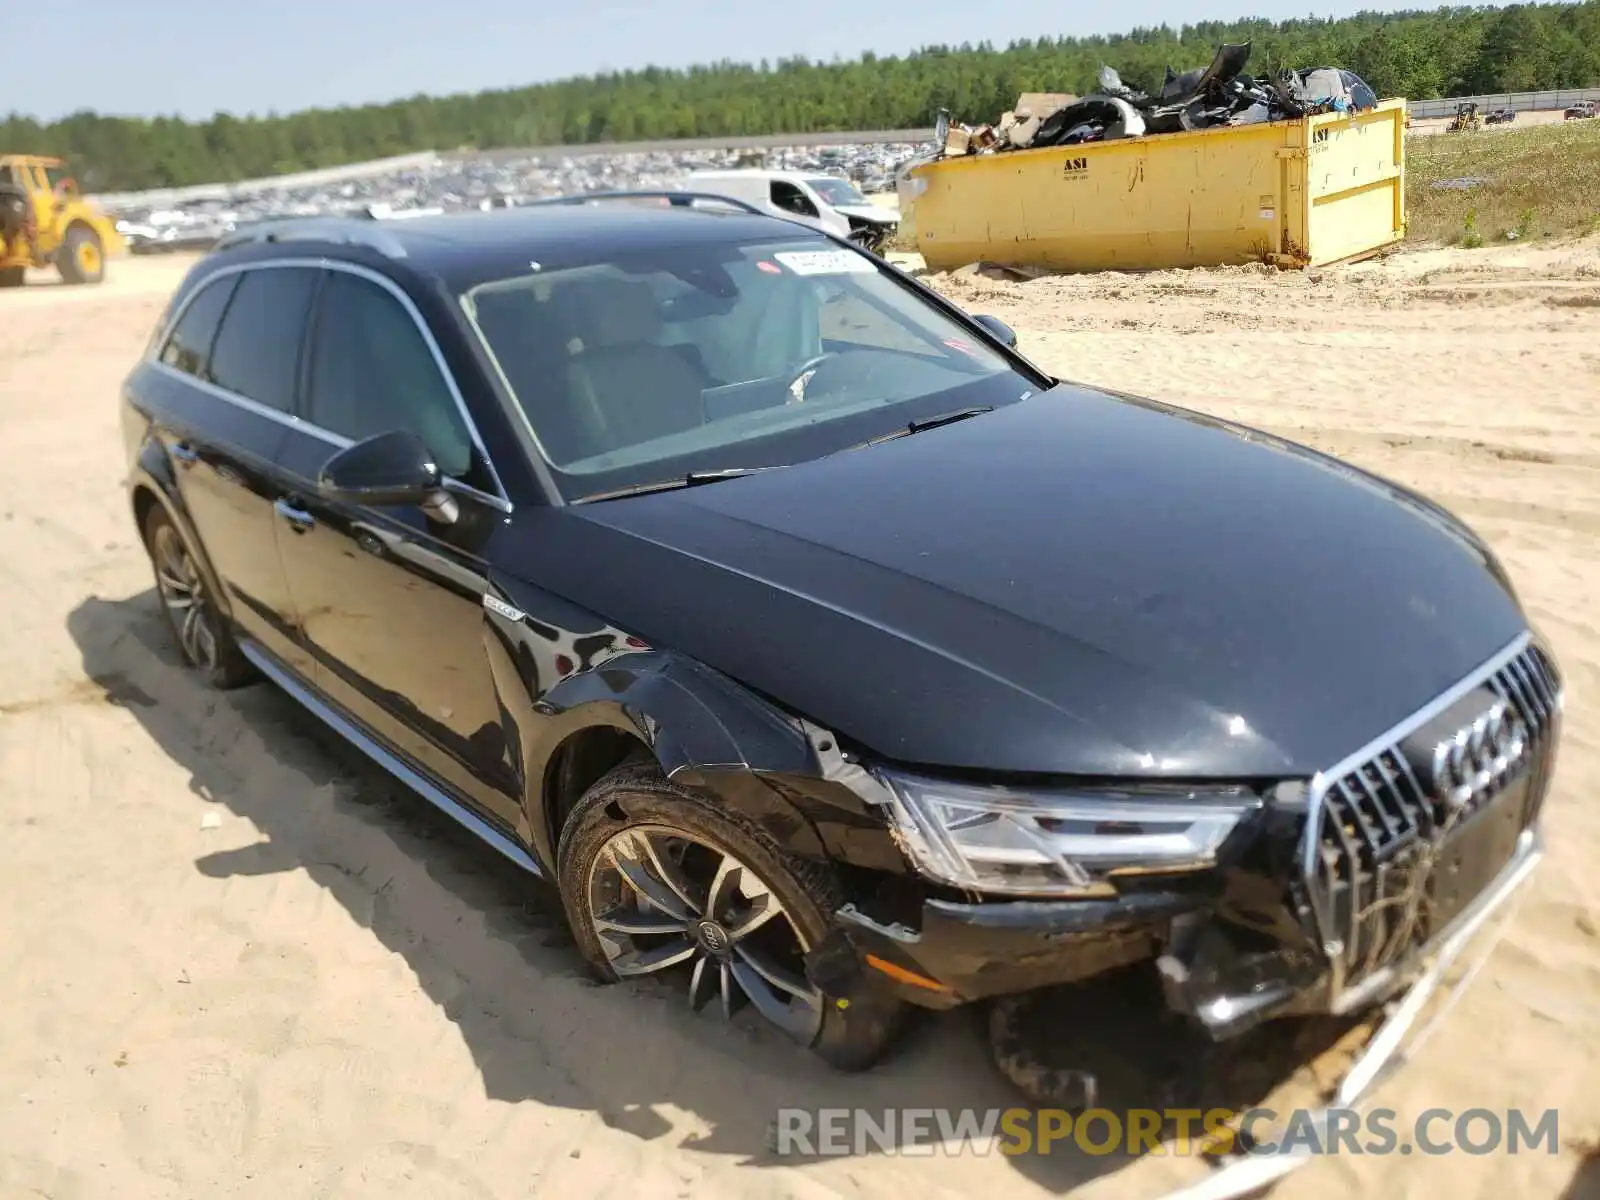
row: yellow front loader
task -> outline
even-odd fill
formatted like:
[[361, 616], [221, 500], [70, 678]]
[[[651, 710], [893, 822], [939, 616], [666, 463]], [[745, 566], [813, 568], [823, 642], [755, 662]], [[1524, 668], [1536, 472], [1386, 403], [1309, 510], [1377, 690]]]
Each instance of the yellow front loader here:
[[1447, 132], [1476, 132], [1481, 130], [1482, 124], [1478, 106], [1474, 101], [1458, 104], [1457, 113], [1447, 128]]
[[123, 252], [126, 244], [108, 215], [80, 195], [76, 184], [59, 159], [39, 156], [0, 154], [0, 288], [22, 286], [27, 269], [54, 266], [66, 284], [97, 283], [104, 279], [106, 257]]

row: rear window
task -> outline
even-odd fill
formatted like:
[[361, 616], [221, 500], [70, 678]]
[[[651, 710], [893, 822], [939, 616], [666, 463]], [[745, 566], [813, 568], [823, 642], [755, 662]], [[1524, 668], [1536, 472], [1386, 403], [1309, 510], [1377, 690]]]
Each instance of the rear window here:
[[211, 353], [211, 378], [215, 384], [267, 407], [285, 412], [293, 410], [300, 351], [318, 273], [314, 268], [259, 268], [245, 272], [240, 278]]

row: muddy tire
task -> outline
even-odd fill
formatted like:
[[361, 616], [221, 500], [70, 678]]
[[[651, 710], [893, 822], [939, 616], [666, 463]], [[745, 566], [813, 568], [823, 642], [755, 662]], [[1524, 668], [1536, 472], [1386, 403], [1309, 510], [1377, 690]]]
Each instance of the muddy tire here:
[[100, 239], [93, 229], [83, 224], [74, 224], [69, 228], [57, 253], [57, 267], [63, 281], [68, 284], [99, 283], [105, 278], [104, 249]]
[[143, 536], [155, 576], [159, 598], [185, 663], [195, 669], [212, 688], [229, 691], [257, 679], [255, 668], [243, 655], [208, 586], [196, 558], [166, 511], [156, 502], [145, 516]]
[[18, 266], [0, 269], [0, 289], [7, 288], [18, 288], [24, 286], [25, 280], [26, 268]]
[[821, 944], [844, 897], [830, 867], [790, 855], [750, 822], [698, 792], [667, 781], [653, 761], [632, 761], [612, 770], [582, 797], [564, 824], [557, 857], [560, 893], [578, 945], [601, 981], [649, 977], [677, 983], [690, 1007], [720, 1009], [726, 1018], [744, 1004], [838, 1070], [859, 1071], [874, 1065], [895, 1041], [908, 1011], [902, 1000], [874, 992], [844, 1001], [824, 995], [805, 975], [800, 955]]

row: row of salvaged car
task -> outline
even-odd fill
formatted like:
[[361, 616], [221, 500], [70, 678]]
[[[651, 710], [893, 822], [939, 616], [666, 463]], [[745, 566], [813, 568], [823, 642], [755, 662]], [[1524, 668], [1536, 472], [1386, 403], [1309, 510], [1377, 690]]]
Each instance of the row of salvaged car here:
[[[1569, 120], [1595, 118], [1600, 115], [1600, 104], [1593, 100], [1579, 100], [1564, 110], [1564, 119]], [[1485, 118], [1485, 124], [1506, 124], [1515, 123], [1518, 114], [1514, 108], [1505, 107], [1491, 111]]]

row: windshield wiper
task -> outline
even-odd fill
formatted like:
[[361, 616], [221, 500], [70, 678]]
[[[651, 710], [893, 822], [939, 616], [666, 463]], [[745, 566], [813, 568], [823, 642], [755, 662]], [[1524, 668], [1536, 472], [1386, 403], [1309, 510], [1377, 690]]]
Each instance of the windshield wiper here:
[[862, 449], [938, 427], [950, 424], [993, 411], [995, 406], [985, 405], [969, 407], [927, 418], [911, 421], [907, 425], [854, 446], [849, 449]]
[[585, 495], [571, 502], [586, 503], [679, 489], [707, 484], [773, 469], [773, 465], [757, 467], [734, 467], [692, 472], [666, 479], [630, 485], [613, 490]]

